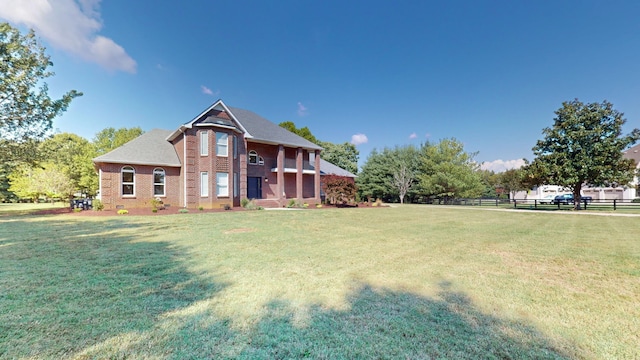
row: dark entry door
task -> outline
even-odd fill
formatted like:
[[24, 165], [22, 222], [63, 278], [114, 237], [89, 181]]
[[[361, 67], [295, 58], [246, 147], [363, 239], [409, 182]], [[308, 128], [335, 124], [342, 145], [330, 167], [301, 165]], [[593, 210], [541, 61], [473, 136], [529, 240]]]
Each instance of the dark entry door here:
[[249, 199], [261, 199], [262, 197], [262, 178], [260, 177], [248, 177], [248, 188], [247, 190]]

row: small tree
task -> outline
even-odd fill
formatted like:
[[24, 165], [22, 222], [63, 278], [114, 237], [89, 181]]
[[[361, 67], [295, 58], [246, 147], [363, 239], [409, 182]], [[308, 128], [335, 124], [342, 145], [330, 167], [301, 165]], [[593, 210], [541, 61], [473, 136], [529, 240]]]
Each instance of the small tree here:
[[352, 178], [335, 175], [325, 175], [322, 180], [322, 188], [326, 197], [326, 201], [332, 204], [346, 204], [355, 201], [356, 192], [357, 190], [354, 182]]
[[523, 179], [524, 173], [522, 169], [510, 169], [500, 174], [500, 185], [504, 191], [508, 192], [510, 199], [514, 199], [517, 191], [524, 190], [528, 190], [527, 186], [523, 183]]
[[414, 178], [414, 173], [407, 168], [406, 164], [402, 163], [399, 169], [394, 173], [393, 178], [393, 185], [398, 191], [401, 205], [403, 204], [405, 196], [413, 184]]
[[532, 152], [537, 156], [527, 169], [528, 178], [569, 188], [573, 192], [575, 209], [580, 209], [581, 191], [583, 186], [610, 186], [625, 185], [632, 181], [635, 169], [633, 160], [623, 158], [623, 151], [640, 139], [640, 129], [633, 129], [629, 135], [622, 135], [622, 126], [626, 121], [621, 113], [613, 109], [613, 105], [607, 101], [584, 104], [576, 99], [565, 103], [555, 112], [556, 116], [552, 127], [543, 129], [544, 139], [538, 141]]

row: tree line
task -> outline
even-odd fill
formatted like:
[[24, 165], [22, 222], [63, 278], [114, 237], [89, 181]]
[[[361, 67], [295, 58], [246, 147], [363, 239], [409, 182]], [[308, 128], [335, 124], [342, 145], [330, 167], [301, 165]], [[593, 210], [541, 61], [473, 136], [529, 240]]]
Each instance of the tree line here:
[[110, 151], [141, 135], [143, 131], [140, 127], [115, 129], [110, 127], [97, 133], [91, 141], [72, 133], [58, 133], [39, 142], [31, 151], [32, 157], [19, 161], [5, 162], [0, 168], [0, 202], [15, 201], [22, 199], [29, 199], [33, 201], [40, 199], [67, 199], [77, 193], [90, 197], [95, 196], [99, 186], [98, 175], [94, 166], [92, 159]]

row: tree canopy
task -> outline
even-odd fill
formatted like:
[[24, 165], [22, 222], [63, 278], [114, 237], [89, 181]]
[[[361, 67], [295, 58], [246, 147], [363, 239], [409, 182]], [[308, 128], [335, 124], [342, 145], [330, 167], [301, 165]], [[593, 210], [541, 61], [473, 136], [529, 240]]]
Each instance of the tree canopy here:
[[480, 175], [477, 171], [479, 167], [473, 160], [475, 154], [464, 151], [463, 144], [455, 139], [443, 139], [437, 144], [427, 144], [424, 148], [421, 167], [421, 173], [419, 176], [420, 186], [426, 195], [447, 200], [451, 198], [472, 198], [481, 196], [484, 188]]
[[606, 101], [599, 103], [583, 103], [576, 99], [562, 103], [562, 107], [555, 111], [554, 125], [543, 129], [544, 138], [538, 141], [532, 150], [537, 157], [527, 167], [526, 177], [539, 183], [544, 182], [570, 188], [574, 196], [575, 208], [579, 207], [582, 186], [626, 185], [632, 181], [635, 169], [634, 161], [623, 158], [623, 151], [640, 139], [640, 129], [633, 129], [628, 135], [622, 135], [622, 127], [626, 121], [621, 113], [614, 109], [612, 104]]
[[28, 160], [30, 152], [35, 148], [28, 142], [35, 140], [40, 140], [48, 134], [52, 127], [52, 120], [67, 109], [72, 99], [83, 94], [74, 90], [69, 91], [59, 99], [54, 100], [49, 97], [47, 83], [43, 80], [55, 74], [47, 69], [53, 65], [49, 58], [45, 53], [45, 48], [39, 44], [33, 31], [24, 35], [7, 23], [0, 23], [0, 162]]
[[96, 152], [96, 156], [99, 156], [111, 151], [118, 147], [119, 147], [143, 134], [143, 130], [139, 127], [127, 128], [122, 128], [116, 129], [112, 127], [109, 127], [102, 130], [96, 134], [93, 140], [93, 144]]
[[306, 126], [298, 129], [295, 124], [289, 121], [279, 123], [279, 126], [284, 128], [322, 147], [323, 149], [321, 154], [321, 158], [354, 174], [358, 173], [358, 162], [359, 152], [354, 145], [347, 142], [340, 144], [322, 141], [317, 139]]

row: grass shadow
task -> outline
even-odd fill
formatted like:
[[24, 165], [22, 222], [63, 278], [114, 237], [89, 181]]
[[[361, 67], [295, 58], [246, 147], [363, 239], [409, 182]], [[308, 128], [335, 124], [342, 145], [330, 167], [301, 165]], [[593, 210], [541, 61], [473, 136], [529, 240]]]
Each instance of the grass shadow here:
[[269, 304], [267, 314], [251, 331], [231, 331], [224, 321], [211, 322], [211, 318], [200, 316], [184, 320], [184, 326], [174, 333], [171, 358], [266, 359], [357, 359], [361, 358], [396, 359], [567, 359], [581, 356], [575, 353], [568, 354], [562, 351], [540, 332], [530, 325], [509, 321], [485, 314], [475, 308], [464, 294], [447, 290], [445, 286], [437, 300], [409, 293], [386, 290], [376, 290], [368, 286], [364, 286], [350, 298], [350, 308], [346, 310], [326, 309], [320, 306], [312, 306], [308, 318], [301, 321], [294, 316], [294, 311], [288, 302], [275, 300]]
[[178, 260], [185, 257], [181, 250], [161, 241], [144, 241], [144, 232], [151, 224], [124, 222], [117, 219], [95, 222], [85, 222], [69, 220], [24, 216], [0, 221], [0, 358], [68, 358], [88, 347], [126, 333], [147, 331], [157, 324], [159, 316], [169, 311], [185, 307], [201, 299], [210, 297], [224, 287], [191, 272]]

